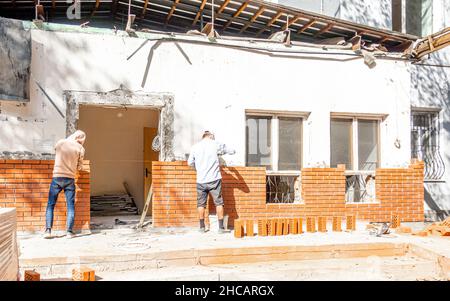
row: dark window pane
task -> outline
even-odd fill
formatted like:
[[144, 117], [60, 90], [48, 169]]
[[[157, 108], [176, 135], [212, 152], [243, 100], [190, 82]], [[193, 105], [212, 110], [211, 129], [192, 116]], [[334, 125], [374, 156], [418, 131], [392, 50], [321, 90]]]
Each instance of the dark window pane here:
[[375, 170], [378, 166], [378, 121], [374, 120], [358, 120], [358, 150], [359, 166], [359, 170]]
[[246, 156], [247, 166], [265, 166], [270, 169], [272, 168], [271, 163], [271, 117], [255, 117], [247, 117], [246, 124], [246, 149], [247, 153]]
[[302, 148], [302, 118], [279, 118], [279, 151], [278, 170], [301, 170]]
[[337, 167], [338, 164], [345, 164], [347, 169], [353, 169], [352, 160], [352, 120], [342, 119], [332, 119], [331, 122], [331, 167]]

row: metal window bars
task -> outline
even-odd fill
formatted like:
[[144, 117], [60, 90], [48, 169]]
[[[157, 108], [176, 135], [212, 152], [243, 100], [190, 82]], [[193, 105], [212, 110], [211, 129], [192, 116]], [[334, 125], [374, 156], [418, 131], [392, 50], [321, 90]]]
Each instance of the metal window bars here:
[[440, 152], [440, 143], [439, 134], [440, 130], [439, 117], [439, 112], [413, 112], [411, 115], [411, 157], [424, 161], [425, 168], [424, 175], [425, 180], [439, 180], [443, 177], [445, 170], [445, 165]]
[[375, 202], [375, 175], [370, 172], [357, 172], [346, 175], [346, 187], [345, 194], [346, 202], [355, 202], [360, 203]]
[[273, 175], [266, 175], [266, 203], [297, 203], [301, 201], [301, 183], [300, 176], [296, 175], [284, 175], [277, 174]]

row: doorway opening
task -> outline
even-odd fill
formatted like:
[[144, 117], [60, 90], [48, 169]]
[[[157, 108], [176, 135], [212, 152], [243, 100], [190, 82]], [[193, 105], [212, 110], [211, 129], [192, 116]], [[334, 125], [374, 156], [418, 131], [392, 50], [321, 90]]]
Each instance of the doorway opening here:
[[[90, 160], [91, 172], [91, 216], [111, 216], [137, 215], [142, 212], [152, 182], [151, 167], [151, 161], [159, 161], [159, 151], [155, 151], [152, 147], [153, 142], [158, 133], [158, 126], [160, 118], [160, 111], [152, 107], [140, 106], [114, 106], [79, 104], [79, 110], [78, 129], [83, 130], [86, 134], [85, 151], [85, 159]], [[146, 216], [151, 216], [151, 207]]]

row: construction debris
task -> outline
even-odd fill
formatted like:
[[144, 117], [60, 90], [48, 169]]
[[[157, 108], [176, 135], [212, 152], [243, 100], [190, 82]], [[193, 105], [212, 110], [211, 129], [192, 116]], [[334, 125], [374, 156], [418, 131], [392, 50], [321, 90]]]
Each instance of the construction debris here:
[[413, 235], [422, 236], [434, 235], [439, 236], [450, 236], [450, 217], [445, 220], [441, 222], [438, 223], [434, 223], [426, 227], [424, 230], [412, 233]]
[[368, 230], [370, 235], [374, 235], [375, 236], [380, 237], [383, 235], [391, 234], [390, 233], [390, 227], [389, 223], [371, 223], [366, 226], [366, 230]]
[[34, 270], [26, 270], [24, 276], [24, 281], [40, 281], [40, 274]]
[[126, 215], [138, 215], [138, 209], [134, 203], [133, 199], [126, 193], [124, 194], [111, 195], [93, 196], [91, 198], [91, 211], [93, 216], [103, 216]]
[[450, 45], [450, 27], [443, 29], [443, 30], [417, 41], [414, 48], [412, 51], [412, 56], [418, 59], [422, 59], [425, 56], [443, 48]]
[[95, 281], [95, 272], [93, 269], [86, 267], [79, 267], [81, 268], [73, 269], [72, 272], [72, 280], [75, 281]]

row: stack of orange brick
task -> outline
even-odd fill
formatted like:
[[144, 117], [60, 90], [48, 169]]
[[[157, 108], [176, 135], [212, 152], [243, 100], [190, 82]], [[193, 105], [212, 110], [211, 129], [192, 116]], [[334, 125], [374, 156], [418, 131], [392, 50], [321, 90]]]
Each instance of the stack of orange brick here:
[[[257, 224], [258, 232], [258, 236], [279, 236], [291, 234], [295, 235], [304, 233], [303, 230], [303, 218], [273, 218], [271, 219], [249, 220], [244, 220], [236, 219], [234, 225], [234, 236], [237, 238], [242, 238], [245, 236], [254, 237], [254, 224]], [[306, 232], [315, 233], [318, 228], [320, 232], [327, 232], [327, 217], [319, 217], [317, 228], [316, 226], [316, 219], [313, 217], [307, 217], [307, 227]], [[333, 231], [341, 231], [341, 225], [342, 217], [333, 217]], [[347, 217], [347, 228], [355, 230], [355, 216]]]

